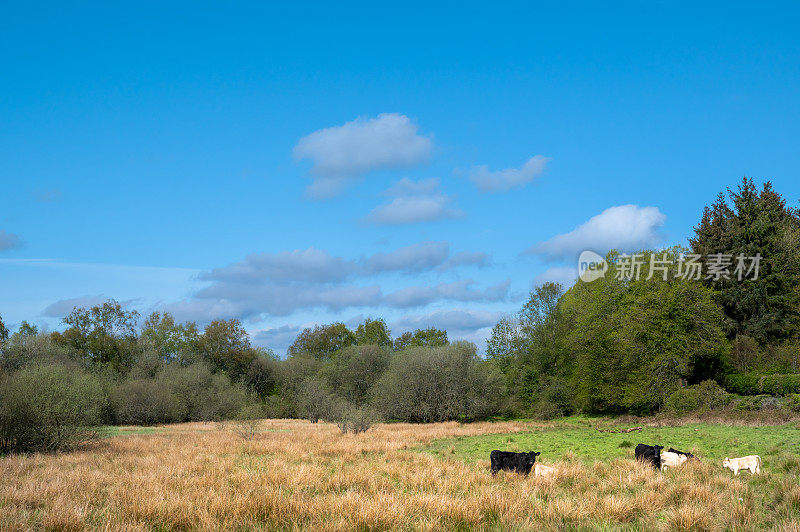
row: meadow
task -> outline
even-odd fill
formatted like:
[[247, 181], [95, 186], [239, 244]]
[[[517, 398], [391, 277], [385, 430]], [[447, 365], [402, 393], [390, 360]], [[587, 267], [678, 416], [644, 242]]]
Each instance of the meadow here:
[[[288, 530], [473, 529], [588, 530], [800, 530], [800, 425], [796, 422], [773, 425], [690, 421], [665, 423], [651, 421], [619, 422], [596, 418], [573, 417], [553, 422], [513, 421], [471, 423], [379, 424], [363, 434], [343, 434], [335, 425], [294, 420], [259, 420], [254, 433], [238, 430], [235, 423], [194, 423], [160, 426], [150, 430], [123, 427], [108, 431], [105, 439], [77, 452], [21, 455], [0, 458], [0, 530]], [[488, 453], [492, 448], [542, 451], [540, 462], [560, 467], [555, 477], [546, 479], [502, 473], [493, 478], [488, 472]], [[632, 448], [639, 441], [673, 446], [696, 453], [703, 462], [660, 473], [634, 462]], [[752, 477], [746, 472], [735, 478], [720, 466], [725, 455], [761, 454], [764, 462], [763, 474]], [[640, 425], [643, 430], [630, 433], [599, 432], [633, 426]]]

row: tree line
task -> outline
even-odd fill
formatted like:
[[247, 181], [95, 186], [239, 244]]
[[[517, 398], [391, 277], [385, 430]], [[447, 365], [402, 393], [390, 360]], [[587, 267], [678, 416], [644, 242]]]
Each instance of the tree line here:
[[214, 320], [201, 329], [193, 322], [179, 323], [168, 313], [153, 313], [145, 319], [112, 300], [90, 308], [75, 308], [63, 319], [64, 331], [44, 333], [25, 321], [12, 335], [0, 318], [0, 452], [66, 448], [94, 434], [87, 427], [120, 424], [146, 424], [269, 417], [296, 417], [337, 422], [343, 431], [364, 431], [376, 420], [426, 422], [522, 416], [553, 417], [577, 412], [651, 414], [661, 410], [686, 411], [730, 402], [732, 395], [800, 394], [800, 214], [766, 183], [760, 189], [746, 179], [706, 208], [687, 247], [642, 251], [644, 272], [654, 259], [676, 274], [686, 253], [762, 256], [758, 278], [684, 278], [677, 275], [630, 278], [619, 274], [624, 256], [613, 250], [605, 257], [609, 270], [599, 279], [569, 286], [549, 282], [535, 287], [518, 313], [499, 320], [487, 341], [485, 358], [471, 342], [449, 342], [446, 331], [434, 328], [413, 330], [394, 337], [383, 319], [367, 319], [352, 330], [341, 322], [306, 328], [294, 340], [284, 360], [253, 344], [238, 320]]

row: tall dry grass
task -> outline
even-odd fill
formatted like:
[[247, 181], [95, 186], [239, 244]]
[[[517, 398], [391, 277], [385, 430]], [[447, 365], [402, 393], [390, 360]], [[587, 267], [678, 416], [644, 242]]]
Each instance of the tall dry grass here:
[[469, 463], [419, 452], [417, 447], [437, 438], [529, 430], [532, 424], [519, 422], [462, 424], [451, 423], [379, 425], [364, 434], [342, 434], [336, 426], [289, 420], [261, 420], [257, 437], [245, 440], [212, 424], [187, 424], [168, 427], [161, 433], [115, 437], [93, 448], [67, 454], [18, 456], [0, 459], [0, 530], [101, 530], [370, 529], [525, 529], [750, 530], [773, 527], [796, 531], [800, 505], [800, 487], [767, 472], [756, 480], [745, 475], [735, 478], [711, 464], [690, 464], [682, 469], [659, 473], [628, 459], [587, 464], [571, 455], [557, 461], [558, 471], [552, 478], [523, 477], [513, 474], [489, 475], [487, 461]]

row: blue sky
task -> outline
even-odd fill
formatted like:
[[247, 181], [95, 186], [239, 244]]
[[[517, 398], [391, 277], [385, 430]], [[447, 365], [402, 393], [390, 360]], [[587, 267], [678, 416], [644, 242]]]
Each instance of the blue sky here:
[[452, 337], [481, 342], [500, 315], [517, 310], [533, 283], [570, 277], [576, 252], [685, 243], [705, 204], [744, 175], [770, 180], [795, 205], [800, 195], [800, 6], [796, 3], [690, 2], [546, 3], [347, 3], [137, 3], [6, 4], [0, 29], [0, 315], [13, 327], [25, 319], [54, 330], [70, 307], [113, 297], [144, 313], [165, 308], [181, 319], [241, 318], [258, 343], [282, 352], [302, 326], [338, 320], [353, 324], [367, 316], [385, 317], [396, 334], [417, 326], [444, 326]]

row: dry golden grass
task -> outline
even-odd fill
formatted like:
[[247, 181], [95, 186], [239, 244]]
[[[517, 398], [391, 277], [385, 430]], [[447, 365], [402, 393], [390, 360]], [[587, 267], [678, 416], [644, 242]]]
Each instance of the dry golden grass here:
[[500, 473], [496, 478], [488, 473], [488, 460], [470, 463], [420, 452], [416, 448], [438, 438], [530, 430], [533, 424], [520, 422], [416, 425], [404, 424], [379, 425], [362, 435], [342, 434], [335, 426], [292, 420], [265, 420], [256, 438], [244, 440], [229, 429], [212, 424], [177, 424], [157, 433], [115, 437], [93, 448], [67, 454], [19, 456], [0, 458], [0, 530], [135, 530], [328, 529], [516, 529], [753, 530], [769, 526], [784, 530], [799, 530], [796, 519], [800, 513], [800, 488], [766, 472], [754, 490], [747, 475], [735, 478], [710, 464], [693, 464], [661, 474], [627, 459], [588, 464], [568, 454], [551, 478], [539, 478]]

